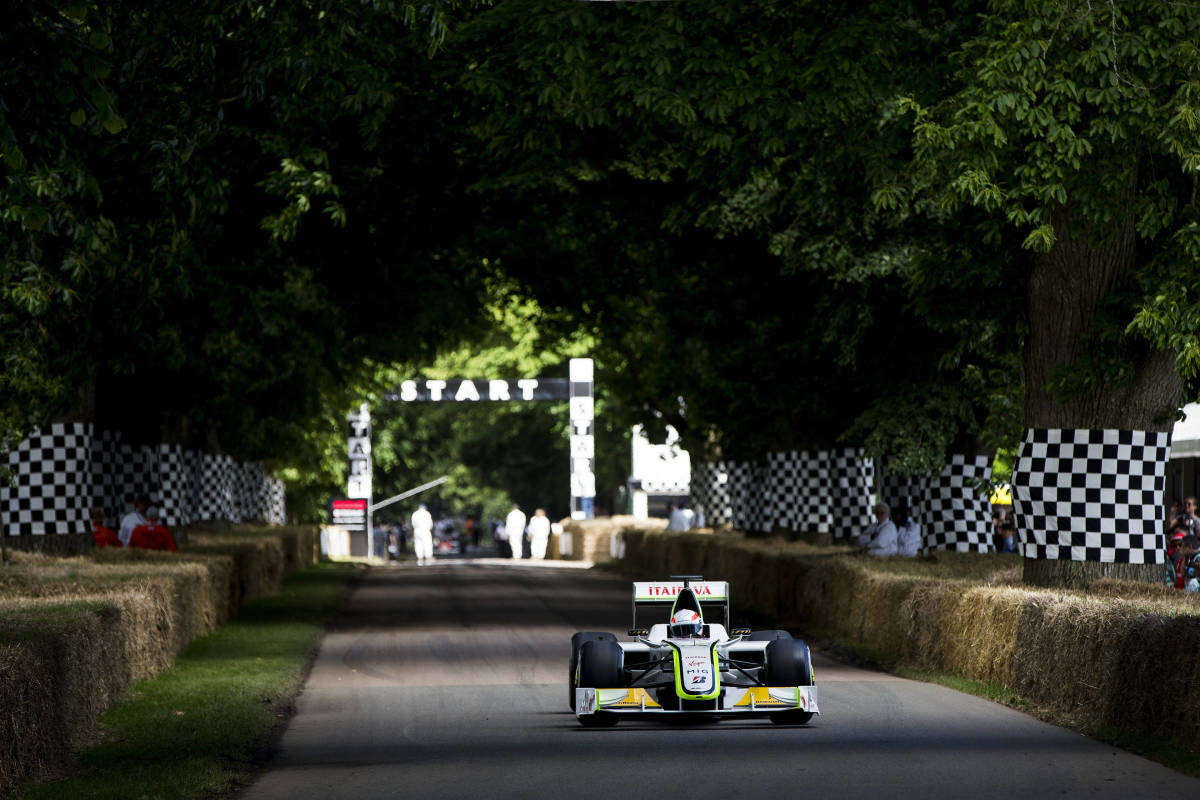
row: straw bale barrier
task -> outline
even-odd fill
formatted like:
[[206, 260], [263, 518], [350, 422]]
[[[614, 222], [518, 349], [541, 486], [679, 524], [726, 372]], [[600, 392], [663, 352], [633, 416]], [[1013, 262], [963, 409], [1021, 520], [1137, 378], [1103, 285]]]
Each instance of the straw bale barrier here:
[[193, 554], [231, 557], [233, 564], [233, 577], [228, 586], [230, 607], [237, 608], [260, 597], [276, 592], [285, 573], [286, 558], [282, 542], [279, 538], [259, 535], [240, 536], [236, 534], [192, 533], [188, 552]]
[[87, 557], [57, 558], [35, 553], [11, 552], [12, 563], [0, 570], [0, 797], [9, 796], [20, 782], [52, 776], [70, 762], [71, 752], [94, 738], [98, 716], [128, 693], [134, 682], [161, 672], [197, 637], [212, 632], [249, 599], [277, 592], [284, 575], [317, 562], [316, 527], [236, 529], [217, 533], [195, 533], [180, 553], [110, 548], [93, 549]]
[[564, 531], [572, 533], [572, 559], [600, 563], [612, 560], [610, 549], [613, 535], [621, 533], [626, 530], [652, 530], [665, 528], [666, 520], [637, 520], [631, 516], [616, 516], [589, 520], [563, 520]]
[[284, 575], [289, 575], [307, 568], [317, 563], [320, 557], [320, 527], [316, 525], [302, 525], [279, 527], [254, 525], [250, 526], [239, 526], [232, 531], [232, 535], [240, 538], [259, 537], [277, 539], [281, 546], [284, 558]]
[[637, 576], [648, 578], [691, 572], [730, 582], [733, 606], [766, 615], [783, 625], [859, 642], [883, 659], [919, 669], [942, 671], [1006, 688], [1030, 704], [1037, 714], [1087, 730], [1118, 729], [1140, 736], [1157, 737], [1192, 750], [1200, 749], [1200, 651], [1200, 598], [1166, 588], [1108, 579], [1097, 581], [1089, 592], [1051, 590], [1020, 586], [1019, 560], [1000, 555], [947, 553], [921, 559], [872, 559], [852, 554], [848, 548], [746, 538], [737, 533], [668, 533], [622, 526], [619, 531], [624, 543], [625, 565]]

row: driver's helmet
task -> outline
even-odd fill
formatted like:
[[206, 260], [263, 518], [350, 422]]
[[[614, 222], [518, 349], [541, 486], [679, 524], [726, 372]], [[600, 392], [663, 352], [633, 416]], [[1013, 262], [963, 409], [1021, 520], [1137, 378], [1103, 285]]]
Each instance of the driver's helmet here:
[[702, 616], [692, 609], [680, 609], [673, 614], [669, 626], [670, 637], [677, 638], [692, 638], [702, 636]]

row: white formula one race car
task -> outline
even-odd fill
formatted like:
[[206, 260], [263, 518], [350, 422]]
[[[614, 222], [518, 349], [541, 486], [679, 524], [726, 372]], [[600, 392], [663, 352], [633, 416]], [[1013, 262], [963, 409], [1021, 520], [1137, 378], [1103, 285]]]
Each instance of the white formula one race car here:
[[[634, 582], [632, 641], [620, 641], [610, 632], [581, 632], [573, 635], [569, 677], [571, 707], [581, 724], [588, 727], [613, 726], [623, 715], [694, 714], [729, 716], [760, 715], [782, 724], [806, 724], [819, 709], [808, 645], [781, 630], [726, 629], [729, 624], [729, 591], [727, 582], [706, 581], [700, 576], [673, 576], [669, 582]], [[671, 604], [669, 622], [639, 629], [637, 619], [639, 606]], [[705, 608], [724, 611], [723, 625], [704, 621]]]

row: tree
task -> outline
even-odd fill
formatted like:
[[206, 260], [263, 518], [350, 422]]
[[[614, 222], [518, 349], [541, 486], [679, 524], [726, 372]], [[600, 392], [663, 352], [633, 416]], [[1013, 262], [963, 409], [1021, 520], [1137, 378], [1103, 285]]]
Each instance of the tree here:
[[[829, 446], [848, 430], [869, 409], [873, 447], [911, 450], [903, 466], [916, 471], [940, 464], [948, 447], [973, 446], [989, 415], [978, 398], [1001, 391], [996, 379], [1017, 348], [1012, 299], [999, 292], [1012, 265], [976, 243], [978, 215], [931, 222], [872, 206], [873, 189], [909, 158], [911, 133], [892, 109], [897, 92], [932, 97], [948, 71], [927, 52], [962, 35], [957, 15], [935, 10], [923, 21], [904, 4], [779, 6], [700, 3], [604, 8], [517, 2], [485, 13], [448, 39], [447, 53], [464, 61], [465, 85], [476, 98], [482, 179], [474, 187], [487, 203], [480, 242], [504, 254], [505, 267], [546, 305], [577, 308], [600, 326], [636, 418], [652, 430], [668, 421], [681, 431], [688, 449], [713, 456], [755, 457], [769, 448]], [[542, 242], [535, 259], [513, 252], [529, 241]], [[914, 438], [913, 415], [929, 421]], [[509, 241], [494, 231], [518, 231]]]
[[[1028, 326], [1023, 359], [1026, 428], [1112, 428], [1167, 432], [1185, 395], [1196, 397], [1198, 327], [1195, 175], [1200, 166], [1200, 126], [1195, 107], [1200, 69], [1196, 41], [1200, 20], [1193, 8], [1163, 3], [1083, 5], [1009, 2], [993, 4], [980, 29], [954, 54], [958, 69], [954, 87], [930, 105], [910, 102], [915, 115], [914, 157], [907, 187], [926, 216], [956, 213], [964, 204], [983, 210], [997, 230], [1021, 234]], [[1115, 571], [1155, 578], [1158, 568], [1026, 561], [1026, 579], [1040, 583], [1075, 583]]]
[[[162, 5], [39, 0], [15, 9], [3, 35], [0, 155], [3, 160], [0, 315], [6, 350], [1, 438], [12, 442], [51, 418], [95, 421], [149, 442], [172, 441], [255, 459], [289, 455], [324, 411], [320, 397], [356, 380], [366, 356], [433, 353], [432, 343], [454, 339], [453, 317], [482, 289], [478, 275], [438, 268], [454, 255], [453, 241], [430, 222], [447, 209], [440, 186], [409, 166], [435, 170], [451, 157], [428, 99], [443, 85], [429, 61], [430, 45], [441, 38], [446, 5], [299, 3], [267, 5], [230, 0]], [[400, 116], [402, 129], [427, 130], [428, 138], [415, 141], [383, 136]], [[395, 252], [415, 253], [398, 264]]]
[[[1196, 395], [1195, 171], [1197, 167], [1195, 27], [1200, 21], [1190, 7], [1155, 3], [1102, 6], [1011, 2], [984, 7], [808, 4], [802, 8], [705, 4], [601, 9], [514, 4], [497, 9], [462, 37], [480, 39], [467, 79], [492, 110], [478, 128], [498, 167], [484, 187], [526, 201], [525, 210], [565, 208], [545, 242], [559, 243], [563, 227], [584, 241], [583, 270], [594, 270], [590, 243], [571, 212], [581, 206], [615, 239], [603, 248], [648, 271], [629, 313], [606, 336], [615, 343], [667, 331], [709, 359], [723, 343], [734, 353], [761, 352], [768, 339], [691, 329], [700, 346], [663, 322], [671, 286], [703, 285], [745, 262], [712, 255], [742, 236], [742, 256], [778, 265], [764, 268], [765, 295], [780, 296], [806, 275], [823, 295], [817, 303], [802, 295], [796, 316], [814, 315], [826, 329], [803, 331], [770, 305], [747, 333], [783, 328], [775, 347], [804, 354], [791, 374], [829, 375], [821, 362], [830, 356], [859, 369], [837, 382], [839, 402], [859, 418], [850, 433], [882, 450], [911, 444], [913, 467], [929, 466], [948, 448], [1011, 433], [1015, 407], [1026, 426], [1166, 430], [1183, 394]], [[660, 204], [657, 215], [628, 214], [611, 195], [598, 204], [594, 195], [631, 181]], [[678, 395], [659, 400], [664, 411], [683, 407], [694, 422], [710, 396], [685, 371]], [[693, 237], [702, 262], [673, 258], [659, 280], [636, 255], [684, 252], [672, 236]], [[713, 424], [728, 437], [746, 440], [763, 419], [752, 413]], [[1015, 403], [1003, 389], [1003, 370], [1019, 357], [1024, 397]], [[888, 301], [905, 312], [881, 325], [876, 311]], [[845, 429], [818, 416], [808, 435]], [[688, 307], [694, 320], [721, 307], [704, 302]], [[760, 383], [788, 374], [757, 363]], [[885, 381], [863, 373], [874, 352]], [[999, 415], [981, 405], [993, 397], [1004, 398]], [[817, 405], [829, 405], [828, 381]], [[712, 386], [731, 385], [725, 373]]]

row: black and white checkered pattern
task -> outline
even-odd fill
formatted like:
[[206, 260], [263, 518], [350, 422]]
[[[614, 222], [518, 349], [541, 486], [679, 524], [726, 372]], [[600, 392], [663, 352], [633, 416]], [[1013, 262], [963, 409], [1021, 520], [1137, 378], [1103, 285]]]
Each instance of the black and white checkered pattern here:
[[799, 513], [795, 529], [803, 532], [816, 533], [830, 533], [833, 527], [833, 510], [831, 500], [833, 493], [833, 468], [831, 454], [825, 451], [812, 453], [803, 451], [798, 453], [797, 478], [796, 490], [798, 497]]
[[893, 509], [902, 504], [906, 504], [909, 511], [909, 518], [918, 523], [923, 525], [925, 521], [922, 514], [923, 508], [923, 501], [929, 479], [915, 476], [906, 478], [902, 478], [889, 471], [884, 471], [880, 480], [880, 500]]
[[199, 519], [260, 520], [282, 524], [286, 518], [285, 484], [265, 474], [260, 464], [237, 464], [228, 456], [206, 456], [171, 445], [146, 446], [126, 444], [118, 432], [94, 431], [91, 424], [73, 423], [52, 425], [48, 433], [35, 432], [6, 457], [16, 480], [13, 488], [0, 487], [0, 510], [4, 511], [6, 535], [84, 533], [91, 531], [90, 511], [94, 506], [104, 510], [106, 523], [115, 528], [136, 494], [147, 493], [159, 503], [164, 522], [169, 526], [183, 526]]
[[193, 469], [194, 461], [180, 446], [163, 444], [158, 446], [155, 459], [155, 464], [157, 491], [152, 493], [153, 497], [159, 504], [161, 518], [168, 527], [190, 524], [192, 520], [191, 513], [195, 476]]
[[286, 524], [286, 488], [283, 481], [273, 477], [268, 477], [265, 482], [268, 495], [268, 501], [266, 521], [270, 524], [282, 525]]
[[90, 517], [92, 468], [91, 463], [93, 431], [91, 424], [75, 423], [55, 423], [45, 432], [38, 430], [21, 442], [17, 449], [8, 454], [8, 464], [13, 474], [14, 484], [0, 489], [0, 501], [5, 511], [5, 532], [9, 535], [46, 535], [87, 533], [91, 530]]
[[235, 513], [233, 505], [233, 488], [234, 482], [232, 457], [226, 455], [203, 454], [202, 459], [196, 516], [200, 520], [235, 520]]
[[1149, 564], [1164, 564], [1164, 543], [1159, 521], [1170, 442], [1168, 433], [1111, 429], [1028, 429], [1022, 442], [1012, 477], [1015, 522], [1021, 537], [1020, 551], [1026, 558]]
[[870, 510], [874, 491], [874, 466], [872, 461], [864, 456], [860, 450], [842, 449], [830, 452], [830, 472], [832, 481], [829, 504], [832, 515], [831, 530], [834, 536], [843, 538], [858, 536], [871, 522]]
[[761, 532], [769, 530], [770, 521], [769, 470], [766, 464], [755, 462], [742, 462], [734, 465], [730, 478], [734, 527], [747, 531]]
[[723, 461], [711, 462], [693, 461], [690, 488], [690, 498], [693, 508], [698, 512], [702, 512], [707, 525], [714, 526], [732, 525], [733, 510], [730, 482], [731, 463]]
[[105, 525], [114, 528], [119, 524], [119, 516], [125, 505], [122, 486], [119, 479], [120, 435], [111, 431], [98, 431], [93, 434], [91, 455], [92, 477], [92, 506], [103, 510]]
[[985, 456], [973, 457], [956, 454], [950, 456], [950, 462], [938, 477], [926, 481], [921, 503], [923, 511], [921, 520], [923, 547], [928, 550], [955, 550], [959, 552], [988, 552], [994, 549], [992, 542], [990, 508], [987, 495], [979, 492], [979, 485], [990, 478], [991, 468], [989, 459]]
[[709, 524], [728, 524], [746, 531], [769, 532], [778, 527], [807, 532], [832, 533], [836, 536], [854, 536], [868, 524], [874, 475], [872, 463], [858, 451], [849, 449], [830, 452], [789, 451], [769, 454], [764, 463], [693, 462], [691, 487], [693, 504], [703, 510]]
[[798, 530], [803, 498], [799, 490], [800, 472], [803, 458], [795, 451], [769, 453], [767, 457], [769, 493], [771, 499], [770, 516], [772, 527], [780, 527]]

